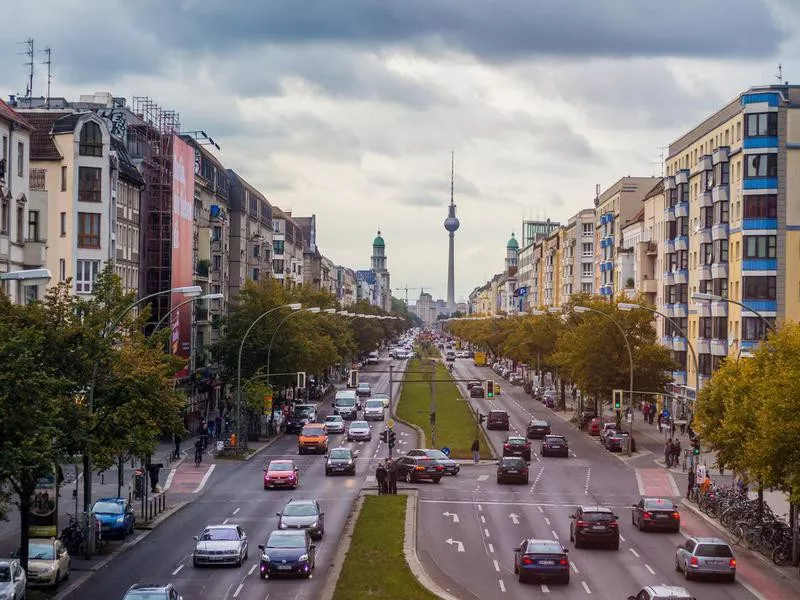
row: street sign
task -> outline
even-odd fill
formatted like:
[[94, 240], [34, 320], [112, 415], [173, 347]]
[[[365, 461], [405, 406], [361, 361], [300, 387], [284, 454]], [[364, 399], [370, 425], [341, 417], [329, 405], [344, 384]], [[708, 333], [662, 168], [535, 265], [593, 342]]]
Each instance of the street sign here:
[[441, 447], [441, 452], [444, 454], [448, 457], [450, 456], [451, 450], [449, 447], [443, 447], [442, 449]]
[[629, 412], [627, 415], [627, 421], [628, 423], [632, 423], [633, 421], [633, 414]]
[[264, 409], [263, 407], [264, 414], [268, 414], [272, 412], [273, 401], [273, 397], [272, 393], [268, 393], [270, 394], [265, 394], [263, 399], [264, 405]]
[[390, 418], [387, 422], [386, 424], [387, 428], [392, 429], [394, 428], [395, 422], [394, 420]]

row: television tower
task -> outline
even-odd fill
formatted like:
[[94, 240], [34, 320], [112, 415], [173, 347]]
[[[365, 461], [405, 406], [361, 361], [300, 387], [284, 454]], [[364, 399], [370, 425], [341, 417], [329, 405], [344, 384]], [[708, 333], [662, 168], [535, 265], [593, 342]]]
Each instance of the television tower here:
[[451, 314], [455, 311], [454, 284], [454, 235], [461, 224], [456, 216], [456, 206], [454, 203], [454, 152], [451, 150], [451, 191], [450, 204], [448, 208], [448, 216], [444, 222], [444, 227], [449, 233], [448, 279], [447, 294], [447, 302], [448, 308]]

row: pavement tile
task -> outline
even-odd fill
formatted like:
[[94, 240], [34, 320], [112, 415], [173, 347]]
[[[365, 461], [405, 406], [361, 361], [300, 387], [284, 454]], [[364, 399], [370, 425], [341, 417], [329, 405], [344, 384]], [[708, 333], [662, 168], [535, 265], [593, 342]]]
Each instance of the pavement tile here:
[[641, 496], [662, 497], [674, 497], [681, 495], [674, 481], [670, 472], [664, 469], [652, 468], [641, 468], [634, 471]]

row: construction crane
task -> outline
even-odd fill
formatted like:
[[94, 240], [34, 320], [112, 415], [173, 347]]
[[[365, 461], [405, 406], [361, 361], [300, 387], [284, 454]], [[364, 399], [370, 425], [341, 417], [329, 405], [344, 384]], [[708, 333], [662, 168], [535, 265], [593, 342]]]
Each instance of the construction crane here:
[[405, 287], [393, 288], [397, 291], [405, 291], [405, 302], [406, 306], [409, 306], [409, 300], [408, 293], [409, 289], [414, 290], [420, 290], [420, 294], [424, 293], [424, 287], [431, 287], [429, 286], [412, 287], [406, 286]]

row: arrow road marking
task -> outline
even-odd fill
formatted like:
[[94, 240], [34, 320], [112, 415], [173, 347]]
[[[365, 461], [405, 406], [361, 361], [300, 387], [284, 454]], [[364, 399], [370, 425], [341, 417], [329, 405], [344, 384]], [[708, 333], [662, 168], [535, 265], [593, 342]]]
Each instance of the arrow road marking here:
[[464, 546], [463, 542], [455, 540], [451, 539], [453, 538], [448, 538], [446, 541], [447, 544], [452, 546], [453, 545], [457, 545], [457, 548], [458, 552], [465, 552]]
[[519, 524], [519, 515], [514, 514], [516, 513], [511, 513], [509, 516], [515, 526]]
[[442, 512], [443, 516], [448, 517], [452, 517], [454, 525], [455, 524], [459, 524], [460, 520], [457, 514], [448, 512]]

